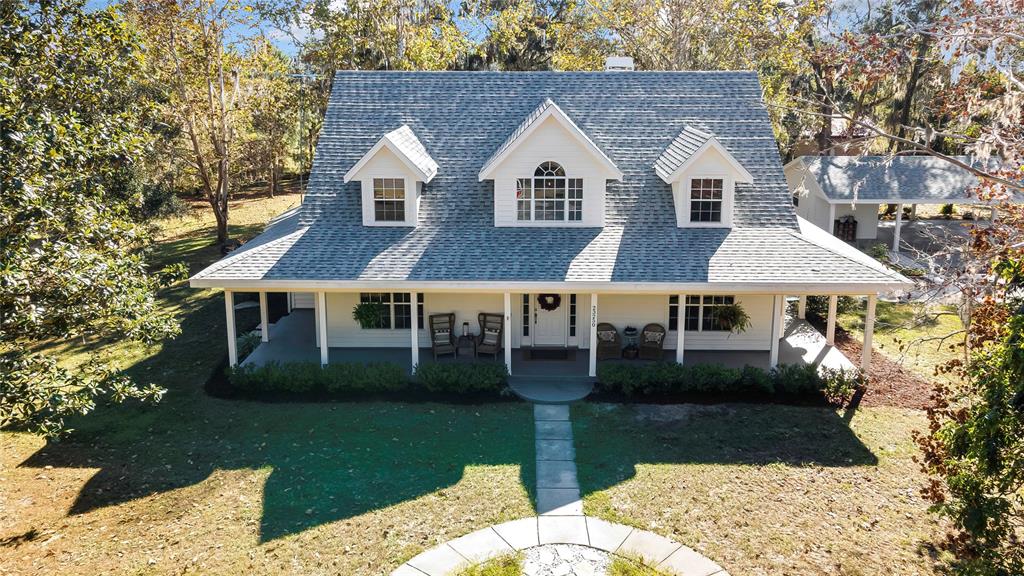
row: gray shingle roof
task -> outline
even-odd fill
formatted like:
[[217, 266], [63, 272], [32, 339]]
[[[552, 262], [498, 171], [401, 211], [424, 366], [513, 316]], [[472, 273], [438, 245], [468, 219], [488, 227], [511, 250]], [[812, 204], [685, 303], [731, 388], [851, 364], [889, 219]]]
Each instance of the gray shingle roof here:
[[[852, 260], [801, 236], [755, 72], [518, 73], [500, 72], [339, 72], [336, 76], [302, 209], [194, 278], [208, 285], [246, 280], [543, 282], [554, 281], [702, 283], [733, 282], [899, 283], [900, 276]], [[485, 162], [547, 98], [555, 102], [625, 174], [621, 182], [607, 181], [605, 228], [513, 228], [493, 226], [493, 182], [476, 179]], [[753, 182], [736, 184], [734, 230], [677, 228], [671, 188], [656, 175], [654, 162], [687, 126], [712, 134], [753, 176]], [[391, 127], [404, 123], [411, 128], [441, 166], [435, 179], [423, 187], [416, 228], [362, 227], [359, 182], [342, 183], [342, 175]]]
[[655, 161], [655, 171], [663, 180], [668, 181], [678, 168], [688, 161], [696, 151], [713, 138], [712, 134], [697, 129], [691, 126], [684, 126], [683, 130], [678, 135]]
[[438, 164], [430, 155], [412, 130], [407, 124], [384, 135], [406, 158], [421, 170], [427, 176], [426, 181], [430, 181], [438, 171]]
[[[966, 170], [941, 159], [931, 156], [806, 156], [799, 158], [830, 200], [852, 200], [889, 202], [910, 201], [943, 203], [969, 200], [971, 188], [978, 184], [978, 178]], [[974, 162], [992, 169], [996, 161], [992, 159], [987, 163]], [[959, 157], [963, 162], [972, 163], [969, 157]]]

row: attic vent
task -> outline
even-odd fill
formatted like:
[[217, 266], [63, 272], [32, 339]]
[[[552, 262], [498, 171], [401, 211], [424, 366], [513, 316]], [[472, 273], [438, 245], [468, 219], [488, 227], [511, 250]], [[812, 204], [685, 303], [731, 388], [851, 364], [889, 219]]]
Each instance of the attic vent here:
[[635, 71], [635, 66], [632, 57], [616, 56], [610, 56], [606, 58], [605, 71]]

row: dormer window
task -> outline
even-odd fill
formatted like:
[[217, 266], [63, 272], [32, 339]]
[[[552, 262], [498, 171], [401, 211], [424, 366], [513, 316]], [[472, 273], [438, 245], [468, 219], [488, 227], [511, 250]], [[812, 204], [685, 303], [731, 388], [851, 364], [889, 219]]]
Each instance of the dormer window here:
[[724, 180], [720, 178], [695, 178], [690, 180], [690, 222], [697, 223], [717, 223], [722, 221]]
[[402, 222], [406, 220], [405, 207], [405, 180], [401, 178], [373, 178], [374, 213], [376, 222]]
[[749, 184], [753, 182], [753, 177], [712, 134], [686, 125], [656, 161], [653, 169], [666, 184], [671, 185], [678, 227], [733, 227], [733, 211], [736, 183]]
[[581, 221], [583, 213], [583, 178], [567, 178], [564, 168], [556, 162], [545, 161], [535, 169], [533, 178], [518, 178], [516, 182], [517, 216], [518, 221]]

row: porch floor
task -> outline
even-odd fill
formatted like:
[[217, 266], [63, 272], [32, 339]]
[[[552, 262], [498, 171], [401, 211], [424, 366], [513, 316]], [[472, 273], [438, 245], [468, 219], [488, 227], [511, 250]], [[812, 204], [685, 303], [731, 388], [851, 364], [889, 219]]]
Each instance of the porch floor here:
[[[315, 344], [315, 322], [312, 310], [300, 309], [280, 318], [276, 324], [270, 325], [270, 341], [262, 343], [242, 361], [241, 365], [260, 365], [270, 362], [319, 362], [319, 351]], [[512, 349], [512, 385], [532, 382], [525, 387], [531, 389], [541, 386], [557, 388], [556, 382], [563, 382], [576, 393], [581, 384], [592, 384], [593, 380], [587, 376], [589, 359], [587, 350], [572, 351], [567, 360], [524, 360], [524, 349]], [[789, 318], [783, 338], [780, 343], [779, 362], [783, 364], [808, 363], [837, 368], [853, 368], [854, 364], [837, 349], [826, 344], [824, 336], [804, 320]], [[749, 365], [767, 369], [770, 362], [769, 351], [692, 350], [685, 353], [684, 363], [689, 364], [717, 364], [734, 367]], [[329, 349], [329, 361], [333, 363], [348, 362], [388, 362], [397, 364], [410, 371], [412, 367], [410, 350], [404, 347], [386, 348], [333, 348]], [[459, 357], [444, 356], [435, 361], [442, 362], [471, 362], [475, 359], [465, 349]], [[431, 348], [420, 348], [420, 362], [434, 362]], [[675, 361], [675, 350], [666, 350], [663, 357], [667, 361]], [[487, 356], [478, 357], [476, 361], [503, 361], [500, 354], [497, 359]], [[640, 362], [636, 360], [603, 360], [602, 363], [615, 362]], [[542, 378], [551, 382], [541, 382]]]

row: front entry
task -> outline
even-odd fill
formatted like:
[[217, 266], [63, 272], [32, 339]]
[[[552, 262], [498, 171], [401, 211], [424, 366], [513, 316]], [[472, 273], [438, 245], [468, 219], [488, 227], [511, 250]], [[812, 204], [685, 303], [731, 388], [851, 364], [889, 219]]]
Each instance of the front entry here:
[[551, 308], [556, 302], [553, 294], [533, 295], [533, 346], [553, 346], [563, 347], [567, 346], [567, 311], [569, 306], [568, 299], [561, 295], [557, 295], [561, 301], [557, 303], [557, 308], [546, 310], [539, 299], [544, 298], [546, 307]]

